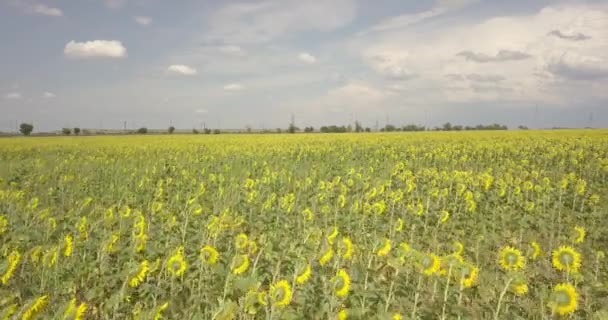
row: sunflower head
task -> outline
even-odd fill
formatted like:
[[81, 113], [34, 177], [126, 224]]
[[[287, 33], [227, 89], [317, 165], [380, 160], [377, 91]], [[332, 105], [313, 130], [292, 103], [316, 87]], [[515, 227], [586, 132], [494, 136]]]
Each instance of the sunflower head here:
[[233, 274], [241, 274], [247, 271], [249, 267], [250, 263], [248, 255], [244, 254], [239, 255], [235, 256], [232, 262], [231, 270]]
[[343, 297], [347, 295], [350, 289], [351, 279], [348, 273], [345, 269], [340, 269], [337, 273], [332, 279], [332, 280], [334, 287], [335, 294], [340, 297]]
[[380, 257], [386, 256], [390, 252], [392, 243], [390, 239], [385, 239], [382, 246], [377, 250], [377, 255]]
[[575, 233], [575, 237], [574, 242], [577, 244], [583, 243], [586, 235], [586, 230], [581, 226], [575, 226], [574, 229]]
[[323, 266], [329, 262], [333, 257], [334, 255], [334, 251], [332, 247], [328, 247], [327, 249], [322, 255], [319, 259], [319, 263], [322, 267]]
[[479, 268], [476, 266], [469, 263], [465, 263], [462, 267], [461, 272], [461, 283], [462, 287], [467, 288], [474, 287], [477, 283], [477, 281], [479, 273]]
[[513, 281], [510, 286], [510, 290], [517, 296], [521, 296], [525, 295], [528, 291], [528, 286], [525, 280], [520, 279], [516, 279], [518, 280]]
[[353, 244], [350, 238], [348, 237], [343, 237], [340, 243], [339, 244], [339, 254], [342, 258], [346, 260], [350, 260], [352, 258], [353, 250]]
[[576, 291], [575, 287], [569, 283], [561, 283], [554, 287], [552, 296], [549, 305], [554, 312], [560, 315], [566, 315], [574, 312], [577, 308], [578, 293]]
[[302, 285], [300, 284], [304, 284], [310, 277], [312, 273], [311, 267], [309, 263], [306, 264], [306, 265], [296, 277], [296, 283]]
[[532, 241], [530, 244], [530, 245], [532, 248], [532, 253], [531, 257], [533, 261], [534, 260], [540, 255], [542, 251], [540, 246], [536, 241]]
[[270, 298], [273, 305], [281, 307], [288, 305], [291, 301], [292, 297], [292, 290], [290, 285], [287, 280], [281, 280], [271, 286], [270, 293]]
[[212, 246], [210, 245], [206, 245], [201, 249], [200, 254], [201, 261], [205, 264], [212, 265], [216, 263], [217, 263], [219, 255], [218, 251]]
[[579, 271], [581, 264], [581, 257], [580, 253], [573, 248], [569, 246], [561, 246], [552, 252], [552, 261], [553, 265], [557, 270], [575, 273]]
[[432, 253], [425, 253], [419, 257], [419, 261], [418, 262], [420, 271], [424, 274], [429, 276], [439, 272], [440, 268], [440, 258], [436, 255]]
[[247, 248], [248, 242], [249, 240], [247, 235], [243, 233], [241, 233], [237, 235], [235, 239], [235, 246], [238, 250], [242, 250], [246, 248]]
[[183, 251], [183, 247], [179, 247], [172, 256], [168, 259], [167, 264], [167, 268], [169, 272], [174, 276], [182, 276], [187, 268], [187, 262], [184, 256]]
[[499, 264], [504, 270], [509, 271], [514, 271], [522, 269], [525, 267], [525, 261], [523, 256], [520, 250], [509, 246], [501, 248], [498, 255], [498, 260]]

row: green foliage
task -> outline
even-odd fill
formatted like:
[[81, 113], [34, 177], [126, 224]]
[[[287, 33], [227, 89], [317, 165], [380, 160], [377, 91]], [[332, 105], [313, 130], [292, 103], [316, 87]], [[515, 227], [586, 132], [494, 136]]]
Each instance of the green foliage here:
[[34, 128], [32, 124], [25, 123], [21, 123], [19, 129], [21, 134], [28, 136], [32, 133]]

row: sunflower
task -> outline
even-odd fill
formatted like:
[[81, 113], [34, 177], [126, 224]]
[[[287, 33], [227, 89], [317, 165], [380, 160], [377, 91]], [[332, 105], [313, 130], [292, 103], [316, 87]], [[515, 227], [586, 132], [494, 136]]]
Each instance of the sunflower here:
[[532, 241], [530, 244], [533, 250], [531, 259], [534, 260], [540, 255], [542, 251], [540, 246], [536, 241]]
[[514, 271], [525, 268], [525, 261], [522, 255], [520, 250], [509, 246], [501, 248], [499, 252], [498, 262], [503, 269], [507, 271]]
[[71, 235], [69, 234], [67, 234], [64, 238], [64, 256], [67, 257], [71, 256], [71, 255], [73, 251], [73, 239]]
[[299, 284], [303, 284], [310, 278], [311, 274], [311, 268], [310, 264], [307, 264], [302, 272], [296, 276], [296, 283]]
[[323, 254], [320, 258], [319, 260], [319, 264], [322, 266], [323, 266], [329, 262], [332, 258], [334, 254], [333, 248], [329, 247]]
[[394, 313], [391, 318], [393, 320], [401, 320], [403, 319], [402, 315], [398, 313]]
[[217, 263], [219, 255], [218, 251], [212, 246], [208, 245], [205, 245], [200, 251], [200, 257], [203, 263], [210, 265]]
[[576, 235], [575, 240], [574, 240], [576, 244], [579, 244], [583, 242], [585, 238], [586, 232], [586, 231], [583, 227], [579, 226], [575, 226], [574, 228]]
[[167, 264], [168, 271], [174, 276], [182, 276], [184, 273], [187, 267], [187, 262], [183, 254], [183, 247], [179, 247], [172, 256], [168, 259]]
[[337, 237], [338, 233], [338, 229], [337, 227], [333, 227], [332, 232], [327, 236], [327, 240], [329, 244], [333, 244], [336, 237]]
[[343, 237], [341, 241], [341, 244], [339, 248], [339, 254], [342, 258], [346, 260], [350, 260], [352, 257], [353, 250], [353, 246], [352, 242], [349, 237]]
[[552, 310], [560, 315], [566, 315], [574, 312], [577, 308], [578, 293], [576, 291], [575, 287], [569, 283], [560, 283], [554, 287], [553, 291], [553, 295], [551, 300], [549, 304]]
[[510, 288], [513, 293], [518, 296], [522, 296], [526, 294], [528, 291], [528, 286], [526, 282], [522, 280], [516, 280], [511, 283]]
[[474, 287], [472, 286], [476, 285], [479, 273], [479, 269], [477, 266], [467, 263], [462, 267], [462, 272], [461, 283], [462, 287], [467, 288]]
[[442, 212], [441, 210], [441, 215], [439, 221], [441, 223], [446, 223], [450, 216], [450, 213], [448, 211], [444, 210]]
[[139, 268], [136, 274], [130, 279], [129, 283], [130, 287], [136, 287], [145, 280], [145, 278], [149, 270], [149, 263], [146, 259], [140, 263], [140, 264]]
[[440, 258], [436, 255], [432, 253], [427, 253], [422, 255], [419, 259], [419, 267], [421, 272], [426, 275], [431, 275], [436, 273], [439, 272], [440, 268]]
[[258, 303], [264, 306], [266, 306], [268, 303], [268, 293], [265, 291], [261, 291], [257, 293], [257, 299]]
[[242, 250], [246, 248], [249, 240], [247, 235], [243, 233], [241, 233], [237, 235], [235, 239], [235, 245], [238, 250]]
[[403, 219], [399, 218], [398, 218], [397, 222], [397, 226], [396, 226], [395, 230], [398, 232], [402, 231], [404, 226], [404, 222]]
[[242, 254], [235, 257], [233, 260], [231, 269], [233, 274], [241, 274], [247, 271], [249, 267], [250, 263], [248, 255], [246, 255]]
[[378, 248], [377, 253], [378, 256], [381, 257], [385, 256], [390, 252], [392, 243], [390, 239], [385, 239], [382, 247]]
[[348, 314], [346, 309], [342, 309], [338, 312], [337, 317], [337, 319], [340, 320], [346, 320]]
[[573, 248], [569, 246], [561, 246], [552, 252], [552, 261], [553, 265], [557, 270], [577, 273], [581, 265], [581, 260], [580, 253]]
[[287, 280], [280, 280], [275, 284], [271, 285], [270, 293], [270, 297], [273, 305], [281, 307], [287, 305], [291, 302], [292, 296], [292, 290], [290, 285]]
[[454, 250], [453, 255], [459, 255], [459, 256], [463, 253], [464, 249], [464, 245], [459, 241], [455, 241], [453, 244], [454, 249], [455, 247], [455, 252]]
[[337, 296], [342, 297], [346, 296], [350, 290], [351, 280], [349, 275], [345, 269], [340, 269], [337, 273], [332, 279], [333, 285], [334, 283], [334, 289]]

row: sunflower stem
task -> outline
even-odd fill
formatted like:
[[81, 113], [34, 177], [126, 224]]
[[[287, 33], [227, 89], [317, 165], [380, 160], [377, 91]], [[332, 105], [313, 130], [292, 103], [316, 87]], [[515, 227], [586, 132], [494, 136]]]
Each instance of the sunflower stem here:
[[507, 282], [500, 295], [499, 298], [495, 312], [494, 316], [494, 320], [496, 320], [498, 319], [502, 302], [503, 299], [510, 285], [513, 280], [513, 278], [510, 278]]
[[450, 263], [447, 276], [446, 284], [444, 292], [444, 296], [442, 310], [442, 314], [441, 318], [442, 320], [446, 319], [445, 315], [447, 302], [448, 294], [449, 290], [450, 280], [452, 268], [452, 264]]
[[422, 274], [419, 274], [418, 278], [418, 282], [416, 288], [416, 290], [414, 298], [414, 304], [411, 315], [411, 318], [414, 319], [416, 318], [417, 305], [419, 296], [419, 291], [422, 281]]

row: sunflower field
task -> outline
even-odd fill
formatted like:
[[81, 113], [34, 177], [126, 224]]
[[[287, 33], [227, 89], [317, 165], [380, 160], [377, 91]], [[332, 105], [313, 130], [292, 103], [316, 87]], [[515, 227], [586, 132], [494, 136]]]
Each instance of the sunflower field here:
[[0, 147], [0, 319], [563, 319], [608, 319], [608, 130], [559, 130], [553, 131], [258, 135], [168, 135], [96, 137], [2, 138]]

